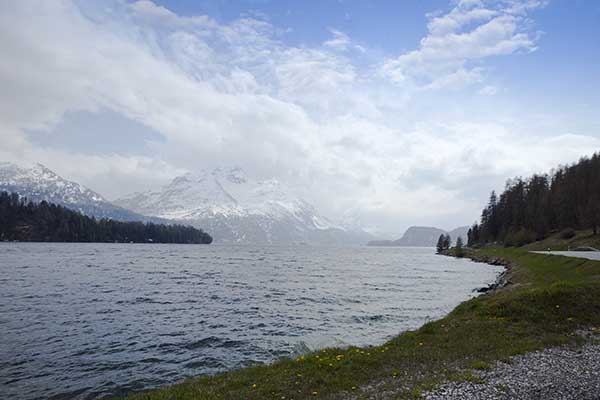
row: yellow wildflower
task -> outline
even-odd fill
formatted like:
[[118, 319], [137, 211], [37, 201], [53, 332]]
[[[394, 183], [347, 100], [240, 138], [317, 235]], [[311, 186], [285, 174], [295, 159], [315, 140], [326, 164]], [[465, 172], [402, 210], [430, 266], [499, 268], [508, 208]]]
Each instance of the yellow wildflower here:
[[256, 388], [258, 386], [256, 384], [252, 384], [252, 388]]

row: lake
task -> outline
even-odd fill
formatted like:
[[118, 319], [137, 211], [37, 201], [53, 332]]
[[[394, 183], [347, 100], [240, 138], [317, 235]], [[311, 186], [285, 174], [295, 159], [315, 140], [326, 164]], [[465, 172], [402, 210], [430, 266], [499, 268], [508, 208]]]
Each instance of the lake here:
[[91, 399], [137, 391], [179, 381], [183, 378], [261, 363], [327, 346], [380, 344], [397, 334], [443, 316], [461, 302], [475, 295], [473, 290], [493, 282], [502, 268], [436, 255], [433, 248], [215, 245], [0, 243], [0, 398], [23, 399]]

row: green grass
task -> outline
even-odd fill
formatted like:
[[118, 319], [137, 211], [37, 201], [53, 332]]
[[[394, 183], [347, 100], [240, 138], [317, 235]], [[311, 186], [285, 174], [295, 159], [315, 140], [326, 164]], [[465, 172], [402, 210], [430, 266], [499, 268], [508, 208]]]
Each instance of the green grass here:
[[473, 361], [470, 365], [470, 368], [477, 370], [488, 370], [492, 368], [491, 364], [490, 364], [487, 362], [479, 360], [475, 360], [477, 361]]
[[495, 360], [508, 360], [512, 355], [562, 344], [577, 344], [581, 339], [573, 333], [579, 328], [600, 327], [600, 262], [556, 256], [532, 254], [520, 249], [486, 248], [478, 253], [509, 260], [515, 265], [510, 274], [511, 285], [494, 293], [476, 298], [461, 304], [444, 319], [428, 323], [418, 330], [404, 333], [381, 346], [363, 348], [329, 349], [305, 355], [297, 359], [284, 359], [269, 365], [246, 368], [217, 375], [194, 378], [172, 386], [129, 396], [127, 400], [224, 399], [306, 399], [310, 398], [357, 399], [370, 398], [376, 394], [384, 398], [411, 399], [445, 381], [454, 380], [478, 380], [473, 371], [490, 368]]

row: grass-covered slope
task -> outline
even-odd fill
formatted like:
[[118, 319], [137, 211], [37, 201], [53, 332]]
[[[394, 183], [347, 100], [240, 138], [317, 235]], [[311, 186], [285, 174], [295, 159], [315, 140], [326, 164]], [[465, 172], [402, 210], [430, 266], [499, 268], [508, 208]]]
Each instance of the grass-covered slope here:
[[328, 349], [291, 360], [282, 360], [270, 365], [243, 369], [208, 377], [199, 377], [169, 387], [130, 396], [128, 400], [189, 399], [254, 399], [359, 398], [418, 398], [421, 392], [445, 380], [474, 379], [471, 370], [488, 368], [492, 361], [506, 359], [512, 355], [554, 345], [577, 342], [579, 336], [574, 334], [577, 328], [600, 327], [600, 262], [556, 256], [532, 254], [520, 249], [487, 248], [475, 255], [506, 259], [513, 265], [509, 275], [510, 286], [463, 303], [444, 319], [429, 323], [418, 330], [404, 333], [382, 346], [364, 348]]

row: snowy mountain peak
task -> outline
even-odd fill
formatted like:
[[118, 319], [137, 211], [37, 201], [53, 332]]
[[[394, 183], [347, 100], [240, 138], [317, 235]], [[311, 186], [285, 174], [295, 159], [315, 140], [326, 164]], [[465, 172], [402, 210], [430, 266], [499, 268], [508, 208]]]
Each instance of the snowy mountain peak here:
[[282, 243], [308, 243], [331, 244], [363, 243], [372, 237], [362, 231], [345, 228], [332, 222], [317, 211], [315, 207], [296, 195], [290, 188], [275, 179], [257, 180], [249, 178], [240, 167], [222, 168], [191, 173], [177, 177], [161, 189], [142, 193], [135, 193], [111, 204], [99, 194], [77, 183], [64, 179], [42, 164], [25, 167], [0, 161], [0, 190], [15, 192], [36, 202], [44, 200], [101, 218], [162, 222], [166, 220], [193, 225], [210, 233], [218, 241], [227, 242]]
[[15, 164], [4, 162], [0, 164], [0, 188], [3, 190], [13, 190], [19, 192], [24, 192], [33, 200], [44, 200], [66, 205], [71, 204], [95, 203], [106, 202], [106, 200], [99, 194], [77, 183], [64, 179], [42, 164], [38, 163], [29, 168], [19, 166]]
[[322, 242], [324, 235], [329, 242], [346, 240], [351, 234], [343, 228], [320, 215], [313, 206], [296, 195], [288, 188], [276, 179], [256, 180], [248, 177], [240, 167], [225, 168], [221, 167], [213, 170], [187, 174], [177, 177], [170, 183], [159, 190], [142, 193], [136, 193], [115, 201], [121, 206], [143, 214], [190, 223], [205, 228], [217, 241], [234, 242], [309, 242], [316, 238]]
[[247, 182], [247, 177], [243, 170], [239, 167], [232, 167], [228, 168], [217, 168], [212, 171], [212, 175], [216, 178], [226, 179], [228, 181], [232, 183], [238, 184], [242, 184]]
[[[218, 168], [211, 171], [201, 171], [197, 173], [190, 173], [174, 178], [172, 182], [157, 191], [152, 191], [144, 193], [136, 193], [116, 201], [125, 207], [134, 208], [147, 214], [168, 218], [181, 219], [193, 219], [200, 216], [209, 215], [231, 215], [268, 213], [268, 205], [274, 202], [278, 202], [280, 207], [292, 207], [296, 204], [303, 203], [292, 195], [286, 192], [276, 180], [255, 181], [248, 178], [241, 168]], [[286, 201], [291, 204], [281, 204]]]
[[6, 162], [0, 162], [0, 191], [15, 192], [35, 202], [44, 200], [51, 203], [58, 204], [83, 213], [101, 218], [110, 218], [122, 220], [141, 220], [145, 217], [116, 206], [107, 201], [104, 197], [80, 184], [63, 178], [42, 164], [38, 163], [28, 167]]
[[41, 163], [35, 163], [31, 169], [37, 173], [55, 177], [59, 177], [55, 173]]

